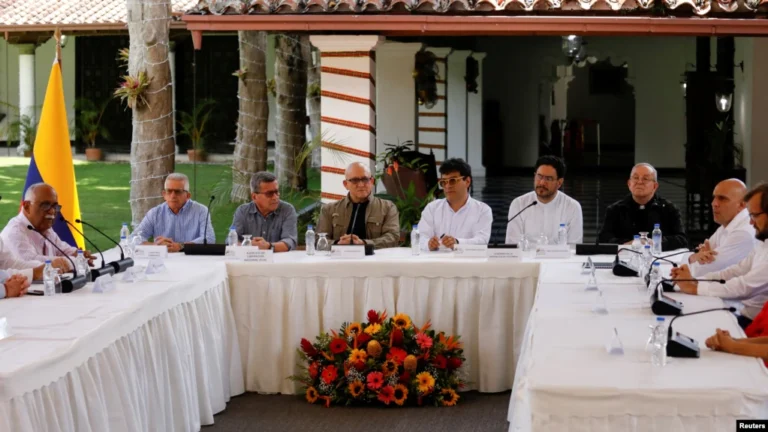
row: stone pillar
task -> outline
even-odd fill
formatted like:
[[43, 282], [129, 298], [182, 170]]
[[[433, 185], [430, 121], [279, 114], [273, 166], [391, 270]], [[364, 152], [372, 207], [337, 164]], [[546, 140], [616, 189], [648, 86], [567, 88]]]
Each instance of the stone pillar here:
[[751, 137], [748, 152], [744, 151], [744, 164], [747, 169], [748, 186], [753, 186], [761, 181], [768, 181], [768, 133], [768, 129], [762, 123], [762, 119], [768, 118], [768, 82], [763, 78], [768, 76], [768, 39], [757, 37], [753, 39], [752, 64], [745, 63], [745, 67], [752, 67], [751, 78], [752, 82], [751, 101]]
[[[424, 45], [420, 43], [402, 43], [386, 41], [378, 45], [376, 49], [376, 111], [377, 137], [376, 154], [380, 154], [385, 151], [385, 144], [399, 144], [406, 141], [416, 142], [416, 128], [417, 118], [416, 114], [415, 83], [413, 78], [414, 56]], [[382, 182], [377, 182], [377, 191], [382, 193], [385, 189]]]
[[452, 48], [428, 48], [426, 49], [436, 55], [438, 69], [437, 88], [438, 100], [435, 106], [429, 109], [422, 105], [419, 106], [418, 127], [418, 147], [420, 152], [428, 154], [431, 150], [435, 155], [438, 166], [446, 159], [447, 134], [446, 125], [446, 118], [447, 108], [446, 101], [447, 57], [451, 52]]
[[483, 93], [484, 89], [483, 84], [483, 60], [487, 54], [484, 53], [473, 53], [472, 57], [478, 61], [478, 93], [467, 93], [467, 129], [468, 151], [468, 162], [471, 166], [474, 177], [485, 177], [486, 170], [483, 164]]
[[[34, 124], [36, 119], [35, 71], [35, 54], [36, 46], [33, 44], [18, 45], [19, 55], [19, 101], [20, 115], [25, 115], [30, 117]], [[22, 130], [21, 143], [25, 138]]]
[[469, 50], [458, 50], [452, 52], [448, 57], [447, 100], [447, 158], [460, 158], [467, 161], [467, 121], [468, 117], [467, 112], [467, 87], [465, 78], [466, 74], [466, 63], [467, 59], [473, 52]]
[[354, 162], [362, 162], [370, 166], [372, 173], [375, 172], [376, 130], [376, 73], [375, 48], [384, 37], [376, 35], [347, 35], [343, 36], [310, 36], [310, 42], [320, 50], [321, 84], [321, 129], [323, 136], [321, 155], [321, 198], [323, 202], [332, 202], [343, 198], [347, 192], [343, 186], [344, 174], [347, 164]]

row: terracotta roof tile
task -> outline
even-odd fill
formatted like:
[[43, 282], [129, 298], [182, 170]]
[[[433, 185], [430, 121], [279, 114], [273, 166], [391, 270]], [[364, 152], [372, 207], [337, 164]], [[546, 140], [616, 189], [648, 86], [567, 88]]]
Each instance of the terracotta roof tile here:
[[[88, 24], [120, 24], [126, 22], [126, 0], [0, 0], [0, 26], [37, 25], [65, 25]], [[172, 4], [172, 10], [174, 14], [180, 14], [196, 5], [197, 0], [169, 0]]]

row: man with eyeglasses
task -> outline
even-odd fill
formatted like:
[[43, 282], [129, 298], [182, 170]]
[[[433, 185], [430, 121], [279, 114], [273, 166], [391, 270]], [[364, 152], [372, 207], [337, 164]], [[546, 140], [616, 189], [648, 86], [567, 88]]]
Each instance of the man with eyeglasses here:
[[583, 220], [581, 204], [561, 191], [566, 170], [565, 164], [561, 158], [553, 156], [542, 156], [537, 160], [534, 181], [534, 190], [513, 200], [509, 208], [508, 219], [512, 217], [535, 201], [538, 201], [536, 205], [526, 210], [508, 224], [506, 236], [506, 244], [518, 244], [524, 236], [528, 236], [531, 240], [541, 234], [545, 235], [550, 243], [556, 243], [560, 223], [566, 224], [568, 235], [567, 243], [572, 244], [581, 243], [583, 238]]
[[333, 203], [324, 204], [318, 222], [317, 233], [328, 233], [328, 240], [337, 244], [344, 245], [354, 244], [358, 245], [371, 244], [376, 249], [394, 247], [398, 246], [400, 234], [399, 218], [397, 208], [393, 202], [376, 197], [371, 193], [375, 182], [368, 166], [359, 162], [354, 162], [347, 167], [343, 184], [348, 192], [346, 197]]
[[[66, 258], [57, 258], [63, 255], [41, 236], [46, 237], [69, 256], [76, 257], [78, 249], [61, 240], [52, 228], [59, 215], [61, 207], [58, 203], [58, 196], [53, 187], [44, 183], [37, 183], [28, 187], [25, 193], [20, 213], [11, 219], [0, 234], [4, 245], [17, 259], [33, 263], [34, 268], [43, 265], [46, 260], [51, 260], [54, 266], [68, 272], [71, 266]], [[92, 266], [93, 257], [89, 251], [84, 251], [84, 255]], [[33, 232], [27, 228], [32, 225], [38, 233]]]
[[280, 195], [278, 181], [274, 174], [264, 171], [252, 175], [250, 186], [252, 202], [239, 206], [234, 215], [233, 224], [240, 239], [245, 235], [252, 235], [251, 244], [261, 249], [271, 249], [275, 252], [286, 252], [296, 248], [298, 239], [297, 230], [297, 213], [292, 205], [280, 200]]
[[471, 168], [463, 159], [452, 158], [443, 162], [439, 169], [441, 176], [438, 183], [444, 192], [445, 198], [433, 201], [424, 208], [418, 225], [420, 236], [420, 246], [422, 250], [436, 251], [440, 249], [453, 250], [457, 244], [487, 244], [490, 238], [493, 219], [492, 212], [488, 205], [472, 198], [469, 194], [469, 190], [472, 180]]
[[189, 179], [185, 174], [173, 173], [166, 177], [162, 194], [165, 202], [149, 210], [135, 232], [145, 240], [154, 239], [154, 242], [145, 242], [145, 244], [165, 245], [169, 252], [180, 252], [184, 250], [184, 245], [189, 243], [202, 244], [206, 239], [208, 243], [215, 244], [215, 235], [211, 220], [206, 206], [190, 199], [189, 186]]
[[662, 250], [666, 251], [688, 247], [680, 212], [674, 204], [656, 194], [658, 188], [657, 173], [654, 167], [646, 163], [640, 163], [633, 167], [628, 181], [629, 195], [623, 199], [611, 205], [607, 209], [603, 225], [599, 234], [599, 242], [606, 243], [631, 244], [634, 236], [641, 232], [647, 232], [650, 236], [654, 228], [654, 224], [659, 224], [662, 231]]
[[[722, 271], [703, 274], [700, 279], [718, 279], [726, 280], [725, 284], [714, 282], [678, 282], [677, 284], [681, 291], [688, 294], [710, 296], [739, 301], [743, 306], [738, 321], [742, 328], [746, 328], [761, 310], [768, 300], [768, 184], [760, 183], [751, 190], [745, 197], [750, 224], [754, 227], [757, 244], [746, 258]], [[673, 279], [678, 280], [691, 278], [691, 272], [687, 265], [683, 265], [673, 273]]]

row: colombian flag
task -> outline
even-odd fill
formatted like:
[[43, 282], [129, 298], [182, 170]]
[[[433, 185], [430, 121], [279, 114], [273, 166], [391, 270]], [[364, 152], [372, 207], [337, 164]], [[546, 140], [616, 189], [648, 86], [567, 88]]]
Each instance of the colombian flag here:
[[[70, 138], [64, 96], [61, 67], [58, 57], [53, 65], [50, 75], [34, 146], [33, 153], [27, 175], [22, 198], [28, 187], [36, 183], [44, 182], [52, 186], [58, 194], [58, 202], [62, 206], [61, 213], [65, 218], [77, 226], [82, 232], [82, 226], [73, 222], [81, 217], [73, 162], [70, 145]], [[64, 241], [75, 247], [83, 247], [83, 238], [57, 217], [53, 227], [57, 235]]]

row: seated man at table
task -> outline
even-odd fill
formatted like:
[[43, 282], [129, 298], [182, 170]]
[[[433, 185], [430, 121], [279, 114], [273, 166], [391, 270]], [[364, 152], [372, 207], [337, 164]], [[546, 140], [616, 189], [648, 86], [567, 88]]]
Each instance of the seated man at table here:
[[718, 328], [715, 334], [707, 339], [705, 343], [707, 347], [713, 350], [744, 356], [762, 358], [766, 366], [768, 366], [768, 336], [759, 336], [735, 339], [731, 336], [729, 332]]
[[240, 239], [245, 235], [251, 235], [252, 245], [264, 249], [272, 249], [276, 252], [285, 252], [295, 249], [297, 245], [297, 213], [291, 204], [281, 201], [277, 178], [271, 173], [263, 171], [253, 175], [250, 181], [250, 186], [252, 202], [238, 207], [233, 218], [233, 224]]
[[393, 202], [376, 197], [372, 193], [374, 181], [368, 166], [359, 162], [354, 162], [347, 167], [345, 174], [344, 186], [349, 192], [345, 198], [336, 202], [326, 204], [322, 207], [317, 228], [317, 233], [328, 233], [328, 240], [337, 244], [344, 245], [354, 244], [358, 245], [371, 244], [376, 249], [398, 246], [400, 234], [399, 218], [397, 208]]
[[493, 218], [491, 209], [488, 205], [472, 198], [469, 194], [469, 190], [472, 180], [471, 167], [462, 159], [452, 158], [443, 162], [439, 170], [441, 176], [438, 183], [444, 192], [445, 198], [433, 201], [426, 206], [422, 213], [418, 226], [420, 237], [420, 247], [424, 250], [436, 251], [441, 248], [453, 249], [458, 244], [487, 244], [490, 238]]
[[[582, 210], [579, 202], [560, 191], [564, 181], [566, 166], [562, 159], [555, 156], [542, 156], [537, 160], [534, 181], [534, 191], [518, 197], [513, 200], [509, 208], [508, 219], [512, 218], [522, 211], [516, 218], [508, 223], [506, 235], [506, 244], [512, 244], [519, 243], [523, 236], [538, 236], [541, 232], [547, 237], [550, 243], [556, 243], [558, 230], [561, 223], [566, 223], [568, 235], [567, 243], [572, 244], [581, 243], [583, 238], [583, 221]], [[525, 208], [535, 203], [534, 208]]]
[[165, 202], [149, 210], [136, 231], [145, 241], [154, 237], [154, 243], [150, 242], [144, 244], [166, 245], [169, 252], [181, 252], [184, 248], [184, 244], [195, 243], [202, 244], [205, 238], [211, 244], [215, 243], [215, 234], [208, 211], [206, 206], [190, 199], [189, 186], [189, 179], [185, 174], [173, 173], [166, 177], [162, 194]]
[[680, 212], [672, 202], [661, 197], [656, 194], [658, 188], [657, 173], [654, 167], [646, 163], [641, 163], [634, 166], [627, 184], [630, 191], [629, 195], [623, 199], [611, 205], [607, 209], [603, 225], [599, 234], [599, 242], [606, 243], [631, 244], [634, 236], [640, 232], [647, 232], [650, 239], [655, 224], [659, 224], [662, 231], [662, 250], [666, 251], [687, 247], [687, 241], [682, 223]]
[[749, 225], [750, 218], [744, 200], [747, 189], [743, 182], [737, 179], [729, 179], [719, 182], [713, 192], [712, 209], [714, 221], [720, 225], [716, 232], [698, 248], [698, 252], [688, 257], [691, 274], [695, 277], [708, 273], [722, 270], [741, 261], [753, 250], [756, 243], [754, 228]]
[[[745, 197], [751, 223], [754, 227], [756, 232], [755, 236], [759, 241], [749, 255], [740, 262], [721, 271], [704, 274], [699, 279], [720, 279], [725, 280], [725, 284], [714, 282], [685, 282], [681, 281], [677, 283], [681, 291], [689, 294], [710, 296], [736, 300], [740, 301], [744, 305], [738, 320], [741, 328], [746, 328], [760, 311], [768, 299], [768, 239], [768, 184], [761, 183], [750, 191]], [[684, 265], [671, 271], [674, 280], [688, 279], [692, 277], [688, 265]]]
[[[30, 186], [25, 193], [21, 211], [18, 215], [12, 218], [0, 234], [7, 248], [19, 259], [27, 261], [36, 261], [41, 264], [48, 260], [65, 254], [72, 257], [76, 257], [78, 249], [60, 239], [53, 229], [61, 207], [58, 203], [58, 196], [53, 187], [44, 183], [37, 183]], [[93, 257], [89, 251], [84, 251], [84, 255], [88, 260], [89, 264], [93, 265]], [[50, 244], [55, 244], [63, 253]], [[29, 225], [33, 227], [35, 231], [28, 229]], [[68, 263], [67, 268], [72, 267]], [[46, 241], [43, 237], [51, 241]]]
[[[2, 237], [0, 235], [0, 269], [4, 269], [9, 275], [20, 274], [30, 280], [42, 280], [42, 274], [45, 263], [38, 261], [29, 261], [21, 259], [13, 253], [13, 251], [6, 247]], [[70, 266], [68, 261], [65, 257], [52, 258], [52, 266], [59, 269], [63, 272], [67, 272]]]

